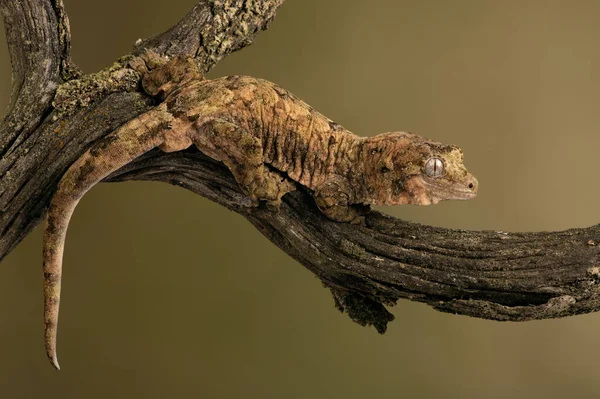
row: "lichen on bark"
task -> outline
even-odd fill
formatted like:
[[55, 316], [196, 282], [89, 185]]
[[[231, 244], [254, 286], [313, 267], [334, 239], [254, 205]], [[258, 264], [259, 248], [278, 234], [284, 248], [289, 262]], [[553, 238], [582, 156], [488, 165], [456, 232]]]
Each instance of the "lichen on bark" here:
[[128, 57], [117, 62], [110, 67], [98, 72], [83, 76], [79, 78], [70, 80], [58, 86], [52, 102], [52, 106], [56, 111], [52, 117], [56, 120], [70, 116], [75, 112], [88, 107], [94, 102], [109, 95], [114, 93], [131, 92], [135, 92], [138, 88], [140, 77], [138, 73], [127, 66], [127, 61]]

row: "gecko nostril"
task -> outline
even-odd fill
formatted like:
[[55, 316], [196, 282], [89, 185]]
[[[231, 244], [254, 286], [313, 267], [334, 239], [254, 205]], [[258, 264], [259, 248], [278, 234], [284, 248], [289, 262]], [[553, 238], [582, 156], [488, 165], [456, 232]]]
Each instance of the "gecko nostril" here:
[[474, 184], [473, 183], [469, 183], [468, 187], [470, 188], [468, 189], [473, 189], [474, 188]]

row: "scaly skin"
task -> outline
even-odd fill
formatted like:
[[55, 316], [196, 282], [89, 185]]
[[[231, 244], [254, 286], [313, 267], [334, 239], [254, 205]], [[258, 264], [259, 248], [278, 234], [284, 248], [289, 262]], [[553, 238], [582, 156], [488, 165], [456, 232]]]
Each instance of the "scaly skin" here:
[[464, 168], [462, 152], [458, 147], [443, 145], [410, 133], [398, 132], [383, 134], [368, 138], [356, 136], [319, 113], [287, 91], [266, 80], [243, 76], [234, 76], [205, 81], [191, 59], [176, 58], [166, 63], [156, 55], [148, 54], [131, 61], [131, 66], [143, 75], [142, 86], [147, 93], [163, 100], [156, 108], [125, 124], [95, 145], [70, 167], [61, 180], [49, 208], [44, 238], [45, 345], [48, 357], [57, 369], [56, 342], [63, 250], [69, 220], [79, 200], [93, 185], [149, 150], [157, 147], [166, 152], [183, 150], [193, 144], [202, 152], [226, 165], [254, 206], [263, 201], [277, 209], [283, 195], [301, 185], [311, 190], [318, 206], [327, 217], [338, 222], [361, 223], [370, 205], [416, 204], [425, 205], [448, 199], [469, 199], [476, 195], [478, 181]]

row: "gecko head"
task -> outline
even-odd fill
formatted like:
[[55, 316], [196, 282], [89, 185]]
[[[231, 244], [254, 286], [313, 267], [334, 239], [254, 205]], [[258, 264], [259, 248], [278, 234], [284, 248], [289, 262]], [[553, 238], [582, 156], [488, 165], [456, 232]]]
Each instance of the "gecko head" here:
[[474, 176], [467, 171], [463, 163], [463, 153], [459, 147], [452, 145], [446, 145], [428, 140], [418, 135], [402, 132], [394, 132], [376, 136], [366, 140], [367, 149], [365, 163], [372, 166], [366, 168], [368, 174], [372, 176], [367, 180], [372, 182], [369, 186], [372, 204], [379, 205], [411, 204], [422, 205], [435, 204], [443, 200], [467, 200], [475, 197], [477, 193], [478, 183]]

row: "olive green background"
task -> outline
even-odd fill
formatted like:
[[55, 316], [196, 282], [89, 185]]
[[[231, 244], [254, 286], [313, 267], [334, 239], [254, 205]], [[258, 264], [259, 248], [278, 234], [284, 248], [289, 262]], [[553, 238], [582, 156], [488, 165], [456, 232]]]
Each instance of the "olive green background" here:
[[[335, 309], [330, 295], [314, 276], [260, 235], [245, 219], [205, 199], [166, 184], [131, 182], [96, 186], [83, 200], [74, 215], [67, 242], [58, 354], [63, 370], [57, 373], [46, 361], [42, 340], [41, 228], [37, 228], [0, 264], [0, 398], [410, 398], [596, 398], [600, 393], [600, 314], [526, 323], [501, 323], [438, 313], [423, 305], [402, 300], [392, 310], [397, 318], [384, 336], [355, 324]], [[269, 29], [258, 36], [254, 45], [222, 61], [210, 75], [247, 74], [269, 79], [288, 89], [331, 118], [360, 135], [403, 129], [464, 148], [467, 166], [480, 180], [480, 194], [474, 201], [442, 203], [431, 207], [398, 207], [381, 209], [398, 217], [446, 227], [514, 231], [548, 230], [587, 226], [599, 222], [598, 154], [600, 117], [600, 2], [594, 1], [509, 0], [398, 1], [288, 0]], [[66, 0], [72, 26], [74, 59], [87, 72], [98, 71], [129, 50], [136, 39], [167, 29], [192, 7], [196, 0], [106, 0], [102, 2]], [[0, 50], [0, 105], [4, 110], [9, 98], [10, 67], [3, 35]]]

